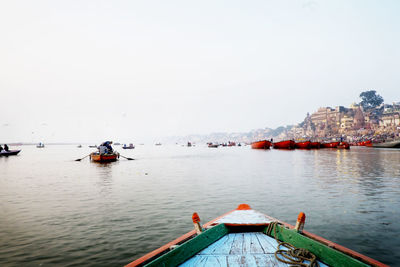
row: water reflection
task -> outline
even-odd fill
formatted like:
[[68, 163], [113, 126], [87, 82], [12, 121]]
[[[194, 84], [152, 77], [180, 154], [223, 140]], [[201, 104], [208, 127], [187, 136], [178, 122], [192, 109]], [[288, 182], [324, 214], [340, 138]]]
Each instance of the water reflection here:
[[113, 177], [113, 172], [114, 168], [117, 168], [119, 162], [117, 160], [116, 162], [102, 163], [92, 163], [95, 167], [97, 174], [98, 180], [97, 184], [100, 190], [99, 193], [104, 197], [112, 193]]

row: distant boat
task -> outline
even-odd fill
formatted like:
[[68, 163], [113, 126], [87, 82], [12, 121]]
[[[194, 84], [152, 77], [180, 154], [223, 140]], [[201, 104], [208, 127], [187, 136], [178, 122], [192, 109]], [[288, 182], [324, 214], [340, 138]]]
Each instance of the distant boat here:
[[319, 149], [321, 145], [321, 143], [319, 142], [311, 142], [310, 144], [310, 148], [313, 149]]
[[395, 140], [393, 141], [377, 143], [372, 143], [372, 147], [379, 148], [400, 148], [400, 140]]
[[251, 148], [254, 149], [269, 149], [272, 144], [270, 141], [266, 140], [262, 140], [262, 141], [253, 142], [251, 145]]
[[218, 148], [218, 146], [220, 145], [216, 144], [209, 143], [208, 146], [210, 148]]
[[87, 147], [92, 148], [97, 148], [97, 146], [95, 145], [90, 145]]
[[81, 148], [82, 148], [82, 145], [79, 145], [76, 147]]
[[40, 148], [44, 148], [45, 147], [44, 143], [40, 143], [35, 147]]
[[154, 145], [158, 146], [161, 146], [161, 143], [157, 143]]
[[310, 149], [311, 147], [311, 142], [309, 141], [305, 141], [303, 142], [296, 142], [295, 144], [295, 148], [298, 149]]
[[0, 156], [9, 156], [16, 155], [22, 150], [14, 150], [4, 151], [4, 150], [0, 152]]
[[135, 147], [131, 142], [128, 147], [125, 143], [122, 147], [124, 149], [134, 149]]
[[191, 147], [192, 145], [191, 141], [190, 143], [189, 141], [187, 144], [188, 147]]
[[321, 143], [321, 148], [337, 148], [337, 146], [338, 146], [340, 142], [330, 142], [328, 143]]
[[101, 154], [98, 152], [94, 152], [90, 154], [90, 159], [95, 162], [104, 163], [117, 161], [119, 157], [119, 154], [114, 152], [115, 153], [109, 154]]
[[294, 149], [295, 147], [295, 142], [292, 140], [286, 140], [284, 141], [273, 143], [273, 148], [276, 149]]

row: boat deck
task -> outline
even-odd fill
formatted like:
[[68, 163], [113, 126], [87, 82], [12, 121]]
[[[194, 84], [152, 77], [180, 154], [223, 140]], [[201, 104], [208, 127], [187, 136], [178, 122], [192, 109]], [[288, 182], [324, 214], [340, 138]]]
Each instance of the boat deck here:
[[[276, 259], [274, 254], [277, 248], [278, 242], [272, 237], [270, 237], [263, 233], [257, 232], [249, 232], [245, 233], [229, 233], [217, 241], [201, 251], [191, 258], [179, 266], [185, 267], [196, 266], [278, 266], [291, 266]], [[318, 262], [322, 267], [327, 266], [321, 262]]]

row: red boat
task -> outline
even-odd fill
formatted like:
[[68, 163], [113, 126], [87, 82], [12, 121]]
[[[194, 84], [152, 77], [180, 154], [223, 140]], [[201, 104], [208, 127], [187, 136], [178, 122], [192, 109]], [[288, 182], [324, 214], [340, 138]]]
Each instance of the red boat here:
[[295, 144], [295, 148], [298, 149], [310, 149], [311, 147], [311, 143], [310, 141], [306, 141], [304, 142], [296, 142]]
[[284, 141], [273, 143], [273, 148], [276, 149], [294, 149], [295, 147], [295, 142], [292, 140], [286, 140]]
[[118, 157], [119, 159], [119, 155], [118, 153], [106, 154], [101, 154], [97, 152], [93, 152], [95, 153], [91, 153], [90, 156], [91, 160], [95, 162], [105, 163], [108, 162], [112, 162], [117, 161]]
[[350, 144], [347, 142], [340, 142], [338, 146], [336, 147], [339, 149], [350, 149]]
[[321, 148], [337, 148], [340, 142], [331, 142], [329, 143], [321, 143]]
[[251, 145], [252, 149], [269, 149], [271, 145], [271, 142], [266, 140], [262, 140], [262, 141], [253, 142]]
[[372, 146], [372, 141], [370, 140], [366, 140], [368, 141], [357, 142], [357, 144], [355, 145], [360, 146]]
[[310, 148], [315, 149], [319, 149], [321, 147], [321, 143], [319, 142], [311, 142], [310, 144]]

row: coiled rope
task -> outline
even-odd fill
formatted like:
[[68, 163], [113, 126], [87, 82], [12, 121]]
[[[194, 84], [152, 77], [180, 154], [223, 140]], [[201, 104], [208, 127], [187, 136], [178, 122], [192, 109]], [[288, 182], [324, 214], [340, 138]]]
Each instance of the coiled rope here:
[[[272, 229], [274, 229], [274, 237], [278, 244], [277, 250], [275, 252], [275, 256], [277, 260], [284, 263], [291, 264], [291, 266], [312, 267], [320, 267], [317, 261], [317, 257], [312, 253], [306, 249], [301, 248], [297, 248], [291, 244], [287, 242], [281, 242], [277, 237], [277, 230], [278, 222], [271, 222], [268, 226], [266, 233], [267, 235], [271, 236]], [[280, 248], [282, 247], [288, 248], [286, 250]], [[304, 261], [309, 261], [310, 263], [304, 263]]]

